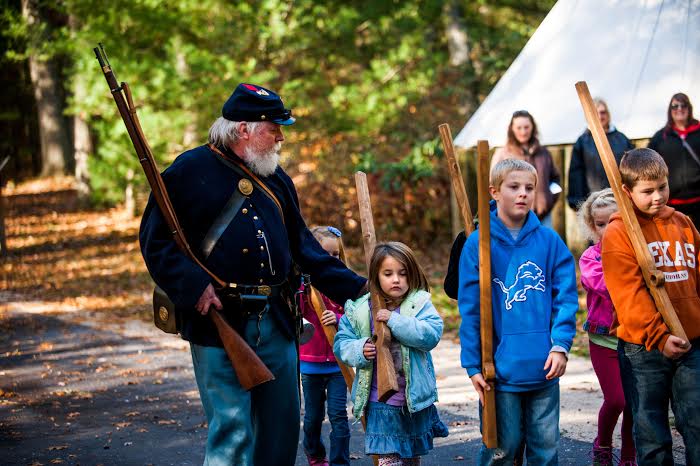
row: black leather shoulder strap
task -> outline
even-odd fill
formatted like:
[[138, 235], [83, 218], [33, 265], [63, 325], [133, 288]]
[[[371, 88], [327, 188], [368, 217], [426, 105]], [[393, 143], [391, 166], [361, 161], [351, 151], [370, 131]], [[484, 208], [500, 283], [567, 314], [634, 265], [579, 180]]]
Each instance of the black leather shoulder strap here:
[[238, 189], [234, 189], [234, 192], [218, 216], [210, 227], [201, 244], [201, 249], [205, 259], [208, 258], [214, 247], [222, 235], [234, 218], [243, 204], [245, 197]]

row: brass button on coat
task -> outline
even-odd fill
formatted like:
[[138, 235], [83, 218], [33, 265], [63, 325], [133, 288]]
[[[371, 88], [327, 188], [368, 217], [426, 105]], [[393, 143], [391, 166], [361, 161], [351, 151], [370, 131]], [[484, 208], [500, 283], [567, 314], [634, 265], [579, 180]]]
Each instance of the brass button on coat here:
[[242, 211], [243, 214], [247, 214], [248, 210], [247, 208], [243, 208]]
[[249, 250], [247, 248], [243, 248], [242, 251], [243, 254], [247, 254]]

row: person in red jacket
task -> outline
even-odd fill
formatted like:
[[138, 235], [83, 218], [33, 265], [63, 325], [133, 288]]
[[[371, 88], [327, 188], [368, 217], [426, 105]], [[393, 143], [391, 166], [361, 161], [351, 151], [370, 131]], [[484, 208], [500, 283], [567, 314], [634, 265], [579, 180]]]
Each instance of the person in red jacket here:
[[633, 431], [639, 466], [674, 464], [668, 409], [669, 403], [675, 415], [675, 425], [686, 444], [686, 464], [700, 466], [700, 384], [700, 275], [698, 269], [698, 253], [700, 249], [700, 234], [689, 217], [666, 205], [669, 198], [668, 167], [660, 155], [652, 149], [636, 149], [624, 154], [620, 164], [622, 188], [632, 201], [646, 244], [657, 269], [664, 276], [664, 286], [688, 340], [672, 335], [648, 290], [630, 240], [619, 213], [613, 214], [602, 240], [602, 266], [604, 279], [617, 314], [619, 325], [616, 331], [621, 375], [625, 398], [632, 411], [634, 427]]
[[[328, 341], [321, 325], [332, 325], [337, 327], [340, 317], [344, 314], [342, 306], [335, 303], [321, 293], [326, 310], [319, 319], [309, 300], [309, 294], [303, 292], [306, 285], [302, 285], [300, 305], [303, 317], [314, 325], [315, 331], [310, 341], [300, 347], [300, 368], [304, 399], [304, 435], [303, 446], [310, 466], [326, 466], [330, 464], [326, 457], [326, 449], [321, 438], [321, 428], [325, 416], [324, 405], [327, 400], [328, 415], [331, 425], [329, 457], [331, 465], [349, 465], [349, 443], [350, 435], [347, 412], [347, 387], [333, 352], [332, 346]], [[341, 231], [331, 226], [317, 226], [310, 230], [326, 252], [346, 263]]]
[[648, 147], [658, 152], [664, 160], [669, 168], [669, 199], [668, 204], [675, 209], [689, 216], [696, 226], [700, 220], [700, 122], [693, 116], [693, 107], [688, 96], [682, 92], [673, 95], [669, 103], [667, 113], [667, 123], [663, 128], [656, 132], [650, 141]]

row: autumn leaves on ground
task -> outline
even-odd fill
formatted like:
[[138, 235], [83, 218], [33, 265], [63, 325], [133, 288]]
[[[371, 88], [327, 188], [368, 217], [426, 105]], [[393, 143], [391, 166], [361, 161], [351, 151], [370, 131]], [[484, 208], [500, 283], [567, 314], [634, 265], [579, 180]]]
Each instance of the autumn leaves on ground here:
[[172, 438], [198, 445], [203, 443], [205, 429], [186, 344], [177, 338], [158, 340], [143, 321], [149, 319], [150, 280], [140, 255], [137, 238], [138, 221], [115, 209], [99, 211], [82, 209], [69, 179], [50, 179], [3, 188], [8, 253], [2, 262], [0, 286], [0, 440], [3, 452], [2, 464], [143, 464], [144, 441], [162, 438], [167, 451], [157, 456], [168, 464], [189, 464], [181, 459], [188, 445], [173, 444]]

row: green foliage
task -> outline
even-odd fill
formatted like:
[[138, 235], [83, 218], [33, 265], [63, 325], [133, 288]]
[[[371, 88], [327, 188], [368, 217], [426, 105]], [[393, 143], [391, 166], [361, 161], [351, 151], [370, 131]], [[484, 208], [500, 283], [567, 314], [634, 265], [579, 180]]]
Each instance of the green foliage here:
[[[357, 168], [381, 175], [380, 188], [396, 193], [428, 177], [445, 184], [445, 171], [439, 167], [437, 125], [447, 121], [457, 130], [503, 73], [555, 0], [454, 1], [461, 9], [461, 18], [467, 31], [471, 62], [459, 68], [450, 67], [446, 35], [446, 0], [371, 1], [255, 0], [240, 3], [221, 0], [112, 0], [44, 0], [41, 7], [51, 11], [52, 29], [43, 24], [29, 26], [22, 18], [17, 4], [3, 9], [0, 19], [2, 42], [8, 45], [2, 60], [22, 61], [30, 54], [61, 58], [66, 65], [67, 115], [80, 114], [87, 116], [95, 142], [95, 152], [89, 160], [95, 200], [110, 203], [120, 201], [129, 169], [135, 170], [138, 184], [144, 181], [134, 153], [91, 49], [102, 41], [118, 78], [131, 84], [144, 132], [162, 166], [185, 149], [184, 134], [193, 131], [199, 144], [205, 142], [208, 127], [219, 114], [222, 104], [239, 81], [255, 82], [278, 91], [299, 118], [297, 125], [287, 130], [291, 164], [286, 167], [294, 174], [297, 164], [312, 162], [316, 168], [307, 183], [316, 183], [348, 176]], [[71, 98], [73, 86], [80, 80], [88, 91], [80, 100]]]

